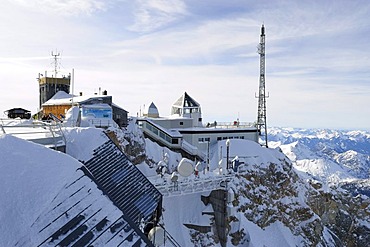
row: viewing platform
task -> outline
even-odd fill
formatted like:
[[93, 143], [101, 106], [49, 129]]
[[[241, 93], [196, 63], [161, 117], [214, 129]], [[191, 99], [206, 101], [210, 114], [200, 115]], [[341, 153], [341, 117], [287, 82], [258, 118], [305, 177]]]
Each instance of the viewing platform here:
[[66, 140], [64, 135], [62, 131], [60, 123], [54, 122], [47, 122], [35, 120], [15, 119], [0, 119], [0, 133], [12, 135], [22, 139], [26, 140], [43, 145], [49, 148], [63, 152], [67, 151], [66, 150]]

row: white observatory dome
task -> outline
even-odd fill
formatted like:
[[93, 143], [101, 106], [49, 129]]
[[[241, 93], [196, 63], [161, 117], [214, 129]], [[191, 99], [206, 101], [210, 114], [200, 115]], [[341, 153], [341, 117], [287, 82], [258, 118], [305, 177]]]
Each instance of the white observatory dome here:
[[144, 116], [154, 118], [159, 118], [159, 112], [157, 108], [153, 102], [152, 102], [148, 108], [147, 107], [147, 111], [144, 112]]
[[186, 177], [190, 176], [194, 171], [193, 162], [190, 160], [186, 158], [183, 158], [179, 163], [178, 167], [177, 168], [178, 172], [181, 176]]

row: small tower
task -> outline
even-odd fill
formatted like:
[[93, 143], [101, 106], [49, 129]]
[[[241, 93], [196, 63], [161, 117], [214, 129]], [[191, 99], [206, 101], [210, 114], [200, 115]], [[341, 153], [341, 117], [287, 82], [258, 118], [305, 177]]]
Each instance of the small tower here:
[[258, 106], [257, 127], [258, 131], [261, 136], [264, 136], [265, 142], [264, 146], [268, 147], [267, 132], [266, 110], [266, 97], [265, 86], [265, 29], [263, 24], [261, 28], [260, 43], [258, 48], [258, 52], [260, 55], [260, 72], [259, 85]]
[[55, 74], [50, 77], [47, 76], [47, 72], [45, 72], [45, 75], [39, 74], [38, 80], [39, 86], [39, 108], [41, 109], [43, 103], [47, 101], [52, 97], [59, 91], [63, 91], [67, 93], [71, 92], [70, 91], [70, 87], [71, 75], [58, 77], [58, 60], [60, 55], [59, 53], [55, 54], [52, 52], [54, 67], [54, 73]]
[[159, 112], [157, 108], [153, 102], [152, 102], [148, 108], [146, 112], [145, 110], [143, 115], [144, 117], [155, 118], [159, 118]]
[[202, 121], [201, 108], [199, 103], [197, 102], [192, 98], [185, 92], [172, 106], [171, 111], [171, 115], [177, 115], [181, 117], [184, 117], [193, 119], [193, 127], [202, 127]]

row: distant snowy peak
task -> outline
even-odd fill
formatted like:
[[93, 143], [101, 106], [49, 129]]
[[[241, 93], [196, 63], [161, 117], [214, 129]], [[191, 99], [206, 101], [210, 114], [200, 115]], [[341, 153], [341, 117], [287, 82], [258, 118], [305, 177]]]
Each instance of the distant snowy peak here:
[[278, 145], [287, 157], [293, 161], [294, 167], [305, 175], [322, 181], [336, 183], [344, 180], [353, 178], [362, 179], [370, 177], [370, 133], [366, 131], [355, 130], [351, 131], [346, 131], [322, 129], [306, 129], [284, 128], [270, 128], [268, 131], [268, 137], [272, 146], [278, 147]]
[[293, 163], [294, 168], [304, 174], [304, 177], [308, 177], [307, 176], [316, 180], [323, 181], [326, 183], [337, 183], [343, 180], [353, 178], [342, 166], [324, 154], [319, 152], [313, 152], [310, 148], [303, 144], [298, 141], [292, 143], [279, 146], [283, 152]]
[[307, 146], [297, 141], [294, 142], [289, 144], [283, 145], [280, 146], [280, 147], [283, 152], [291, 161], [295, 161], [303, 159], [315, 159], [320, 158], [315, 153], [310, 150]]
[[287, 138], [290, 137], [299, 139], [304, 137], [308, 138], [331, 139], [339, 138], [346, 139], [351, 139], [359, 141], [364, 141], [370, 139], [370, 134], [368, 131], [358, 130], [345, 131], [345, 130], [320, 129], [313, 129], [291, 128], [287, 128], [273, 127], [268, 129], [268, 134], [275, 139], [276, 138], [283, 137]]
[[339, 154], [335, 157], [335, 160], [345, 168], [347, 169], [349, 173], [357, 177], [358, 178], [369, 178], [370, 176], [370, 157], [369, 155], [365, 155], [352, 150]]

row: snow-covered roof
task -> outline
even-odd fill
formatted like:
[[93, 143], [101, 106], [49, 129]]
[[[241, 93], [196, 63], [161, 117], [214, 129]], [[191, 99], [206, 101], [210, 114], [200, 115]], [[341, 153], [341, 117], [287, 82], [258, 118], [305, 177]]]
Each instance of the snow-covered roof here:
[[58, 91], [58, 92], [54, 94], [54, 95], [51, 99], [57, 100], [58, 99], [63, 99], [70, 98], [74, 95], [69, 94], [64, 91]]
[[[112, 96], [103, 95], [83, 96], [75, 96], [66, 93], [62, 91], [59, 91], [50, 99], [43, 104], [43, 106], [56, 105], [72, 105], [72, 99], [74, 103], [82, 103], [86, 101], [91, 99], [95, 99], [111, 97]], [[62, 92], [64, 93], [62, 93], [59, 95], [60, 92]], [[56, 96], [55, 98], [53, 97]], [[73, 100], [72, 98], [73, 96]]]
[[0, 211], [1, 220], [0, 229], [0, 246], [85, 246], [91, 245], [98, 246], [134, 246], [141, 243], [150, 244], [138, 227], [123, 214], [97, 186], [93, 181], [86, 169], [81, 163], [69, 156], [9, 135], [0, 135], [0, 155], [1, 159], [0, 166], [1, 171], [0, 176], [0, 200], [2, 204]]

